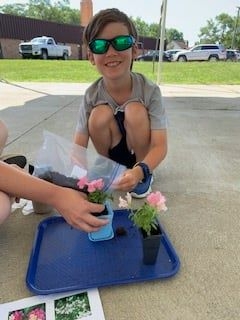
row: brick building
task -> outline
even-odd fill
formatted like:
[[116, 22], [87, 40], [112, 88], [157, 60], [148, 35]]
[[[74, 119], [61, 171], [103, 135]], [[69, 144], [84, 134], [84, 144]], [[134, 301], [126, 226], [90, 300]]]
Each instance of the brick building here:
[[[52, 22], [18, 16], [0, 13], [0, 58], [15, 59], [21, 58], [18, 51], [18, 45], [23, 41], [28, 41], [35, 37], [44, 35], [53, 37], [57, 42], [72, 46], [71, 47], [72, 54], [70, 59], [86, 59], [86, 49], [82, 45], [82, 34], [85, 26], [87, 25], [93, 14], [93, 9], [92, 0], [82, 0], [80, 3], [80, 8], [81, 18], [80, 16], [81, 25], [71, 25]], [[146, 50], [155, 48], [156, 39], [139, 36], [139, 54]]]

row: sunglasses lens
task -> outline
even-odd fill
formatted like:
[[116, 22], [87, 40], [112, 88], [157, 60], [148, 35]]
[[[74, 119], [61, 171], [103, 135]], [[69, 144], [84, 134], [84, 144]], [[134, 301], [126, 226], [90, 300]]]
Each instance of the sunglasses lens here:
[[93, 40], [89, 43], [89, 47], [92, 52], [96, 54], [102, 54], [107, 52], [109, 46], [109, 42], [107, 40], [101, 39], [96, 39], [94, 40]]
[[125, 36], [119, 36], [115, 38], [112, 40], [112, 44], [115, 50], [119, 51], [123, 51], [129, 49], [134, 43], [134, 38], [129, 35]]
[[115, 38], [110, 40], [104, 39], [95, 39], [90, 42], [89, 45], [90, 50], [95, 54], [103, 54], [107, 52], [110, 44], [111, 44], [116, 51], [123, 51], [128, 49], [132, 47], [135, 42], [135, 39], [130, 35], [120, 35], [122, 36], [115, 37]]

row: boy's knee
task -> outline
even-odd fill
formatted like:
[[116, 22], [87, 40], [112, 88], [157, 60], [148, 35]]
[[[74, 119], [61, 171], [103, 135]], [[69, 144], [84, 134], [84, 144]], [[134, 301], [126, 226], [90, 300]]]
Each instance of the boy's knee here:
[[139, 123], [145, 123], [146, 121], [149, 122], [148, 110], [147, 109], [142, 103], [136, 102], [130, 102], [125, 108], [125, 122], [134, 125], [139, 125]]
[[92, 110], [89, 119], [89, 126], [92, 127], [99, 127], [106, 126], [114, 117], [112, 109], [107, 105], [99, 105]]

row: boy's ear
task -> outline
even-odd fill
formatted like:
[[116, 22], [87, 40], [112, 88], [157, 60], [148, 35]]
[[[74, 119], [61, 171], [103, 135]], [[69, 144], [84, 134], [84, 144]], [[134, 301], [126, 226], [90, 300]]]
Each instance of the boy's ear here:
[[138, 47], [136, 43], [132, 48], [133, 61], [134, 60], [137, 58], [138, 54]]
[[94, 57], [92, 52], [91, 52], [89, 49], [87, 53], [88, 57], [89, 62], [90, 61], [92, 65], [95, 65]]

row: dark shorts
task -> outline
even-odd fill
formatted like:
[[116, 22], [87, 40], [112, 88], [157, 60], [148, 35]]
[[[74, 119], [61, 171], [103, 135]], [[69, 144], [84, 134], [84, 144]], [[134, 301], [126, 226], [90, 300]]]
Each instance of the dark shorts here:
[[131, 168], [135, 165], [136, 161], [136, 157], [134, 153], [133, 155], [129, 149], [128, 150], [126, 139], [126, 132], [124, 126], [124, 112], [118, 112], [115, 116], [119, 129], [122, 135], [122, 137], [118, 145], [117, 145], [111, 149], [109, 149], [109, 158], [116, 162], [126, 166], [127, 168]]

